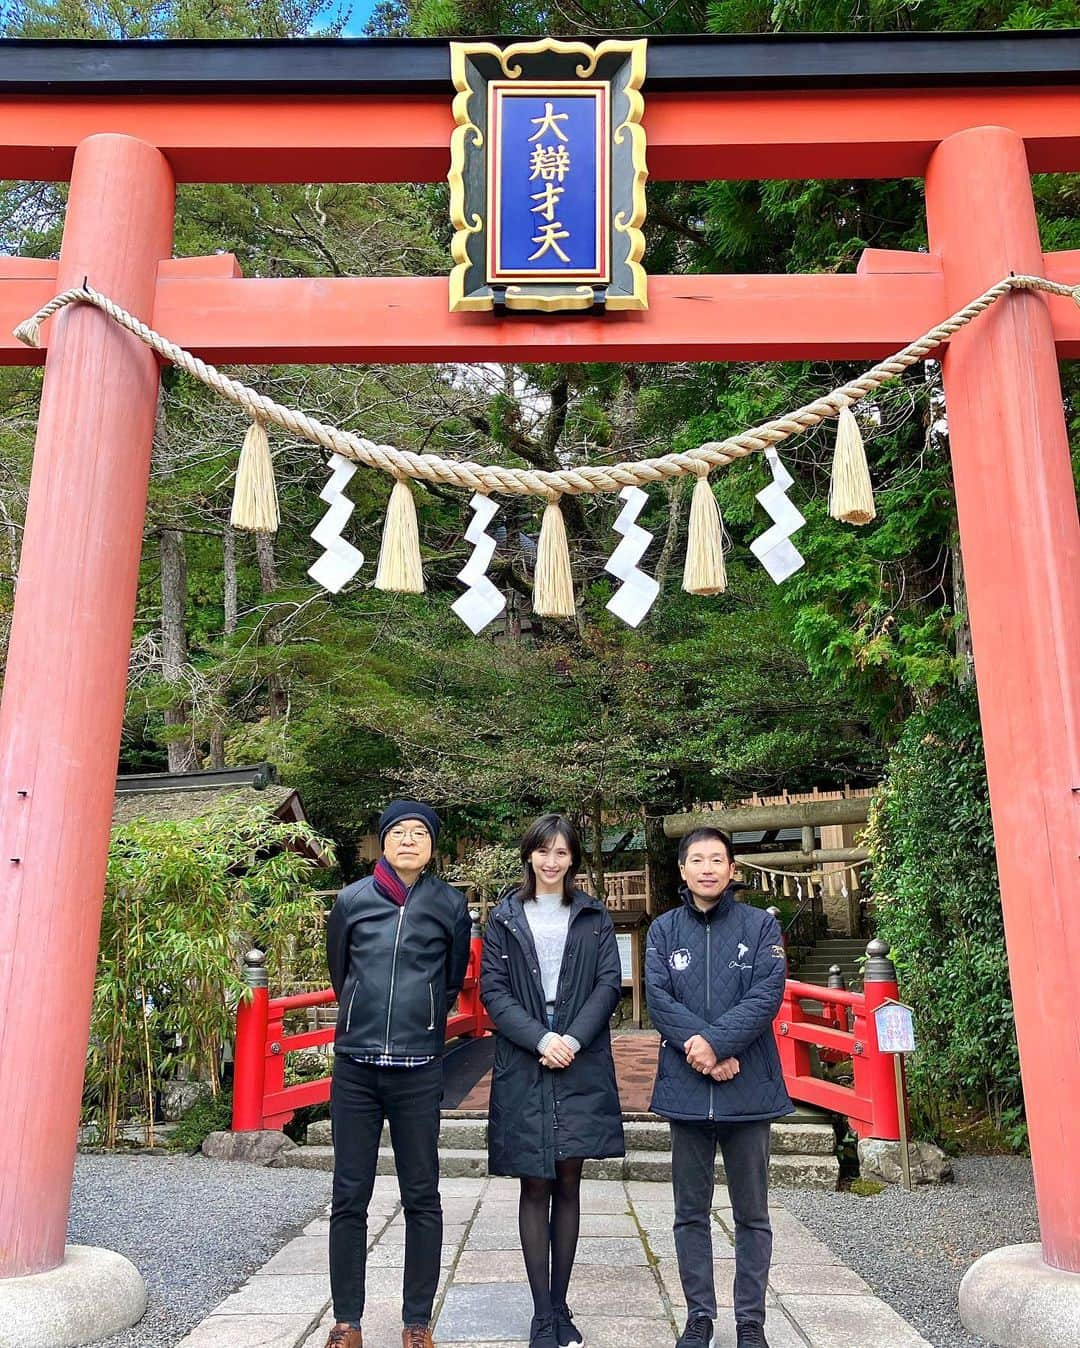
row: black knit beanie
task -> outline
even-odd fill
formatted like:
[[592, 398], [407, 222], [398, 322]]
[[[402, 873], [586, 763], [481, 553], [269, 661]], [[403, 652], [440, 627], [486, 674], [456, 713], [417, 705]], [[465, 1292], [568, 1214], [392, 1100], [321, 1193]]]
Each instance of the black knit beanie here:
[[423, 803], [405, 799], [399, 799], [391, 802], [381, 814], [378, 824], [378, 832], [381, 846], [387, 832], [398, 823], [407, 820], [416, 820], [424, 823], [431, 835], [433, 843], [437, 840], [441, 825], [441, 820], [433, 808]]

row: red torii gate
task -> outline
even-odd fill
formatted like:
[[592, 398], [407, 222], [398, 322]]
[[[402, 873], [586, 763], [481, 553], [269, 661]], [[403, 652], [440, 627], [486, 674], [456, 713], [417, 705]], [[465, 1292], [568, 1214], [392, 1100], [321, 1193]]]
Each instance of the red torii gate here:
[[[1080, 170], [1080, 38], [1072, 34], [687, 41], [651, 44], [645, 122], [654, 179], [925, 177], [930, 253], [865, 252], [856, 275], [652, 277], [649, 312], [600, 317], [449, 315], [444, 279], [243, 280], [230, 257], [171, 260], [175, 182], [437, 181], [446, 175], [451, 118], [445, 43], [0, 43], [0, 177], [71, 181], [60, 262], [0, 258], [0, 363], [47, 362], [0, 726], [0, 1279], [48, 1270], [62, 1263], [158, 383], [154, 357], [91, 307], [72, 306], [44, 325], [45, 353], [28, 351], [8, 335], [17, 322], [82, 278], [173, 339], [213, 362], [869, 359], [891, 352], [1013, 270], [1080, 284], [1080, 253], [1041, 253], [1029, 173]], [[1080, 310], [1067, 300], [1015, 293], [952, 339], [943, 361], [954, 472], [1045, 1264], [1080, 1276], [1080, 1200], [1067, 1180], [1080, 1153], [1080, 1026], [1073, 995], [1080, 953], [1080, 538], [1056, 358], [1080, 356]]]

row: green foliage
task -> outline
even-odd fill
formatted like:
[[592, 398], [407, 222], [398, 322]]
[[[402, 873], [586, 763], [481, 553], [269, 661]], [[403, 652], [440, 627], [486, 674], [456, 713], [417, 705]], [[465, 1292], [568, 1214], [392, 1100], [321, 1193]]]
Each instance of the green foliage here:
[[304, 841], [330, 848], [305, 825], [279, 822], [260, 808], [224, 809], [193, 821], [132, 824], [115, 830], [110, 850], [85, 1086], [86, 1112], [106, 1147], [114, 1146], [119, 1123], [140, 1116], [150, 1137], [156, 1092], [168, 1077], [181, 1071], [188, 1080], [208, 1082], [211, 1094], [218, 1094], [221, 1043], [232, 1034], [236, 1005], [245, 988], [239, 973], [241, 952], [256, 943], [267, 952], [271, 980], [281, 981], [298, 942], [311, 936], [311, 923], [320, 906], [307, 887], [314, 863], [289, 848]]
[[[286, 1058], [285, 1083], [288, 1087], [326, 1078], [332, 1073], [332, 1059], [317, 1051], [290, 1053]], [[329, 1100], [317, 1104], [302, 1106], [293, 1112], [293, 1117], [283, 1125], [284, 1134], [302, 1146], [306, 1139], [308, 1125], [313, 1122], [330, 1118]], [[297, 1025], [297, 1032], [302, 1032], [303, 1027]]]
[[953, 692], [906, 722], [890, 756], [883, 790], [875, 799], [868, 838], [878, 933], [891, 943], [903, 998], [915, 1008], [919, 1051], [909, 1060], [910, 1081], [917, 1110], [933, 1130], [939, 1129], [941, 1103], [949, 1098], [986, 1109], [997, 1127], [1017, 1125], [1022, 1096], [982, 743], [974, 691], [970, 686]]
[[522, 871], [518, 848], [501, 844], [482, 844], [469, 852], [456, 863], [447, 877], [450, 883], [463, 890], [469, 891], [470, 901], [479, 902], [482, 922], [488, 909], [508, 886], [520, 880]]
[[232, 1109], [232, 1091], [220, 1090], [215, 1094], [204, 1095], [183, 1113], [175, 1129], [170, 1133], [166, 1146], [171, 1150], [190, 1154], [199, 1151], [205, 1138], [212, 1132], [225, 1131], [231, 1129]]

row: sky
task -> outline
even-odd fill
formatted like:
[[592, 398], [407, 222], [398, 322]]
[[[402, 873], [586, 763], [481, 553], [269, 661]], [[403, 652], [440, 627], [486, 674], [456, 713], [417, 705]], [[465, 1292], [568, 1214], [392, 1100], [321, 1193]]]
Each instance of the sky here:
[[350, 14], [349, 21], [343, 31], [343, 36], [362, 36], [366, 25], [374, 8], [375, 0], [331, 0], [315, 18], [310, 32], [313, 36], [318, 34], [320, 27], [331, 22], [341, 13], [348, 10]]

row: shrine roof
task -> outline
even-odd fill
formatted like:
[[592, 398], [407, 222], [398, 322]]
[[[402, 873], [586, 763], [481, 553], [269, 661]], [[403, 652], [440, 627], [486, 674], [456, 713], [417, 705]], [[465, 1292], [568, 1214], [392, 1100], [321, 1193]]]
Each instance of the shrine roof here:
[[[134, 823], [189, 822], [223, 809], [244, 810], [254, 806], [261, 807], [282, 822], [309, 823], [298, 791], [277, 782], [274, 766], [266, 763], [238, 768], [174, 774], [165, 773], [122, 776], [117, 778], [112, 822], [114, 828]], [[333, 859], [305, 840], [296, 840], [287, 846], [323, 867], [333, 866]]]

